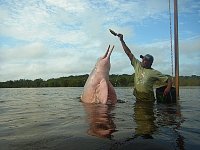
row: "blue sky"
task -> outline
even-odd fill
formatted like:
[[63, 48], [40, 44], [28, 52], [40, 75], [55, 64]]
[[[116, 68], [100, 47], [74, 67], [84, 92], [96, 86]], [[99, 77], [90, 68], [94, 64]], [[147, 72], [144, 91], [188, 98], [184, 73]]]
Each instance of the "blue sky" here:
[[[98, 0], [5, 0], [0, 0], [0, 81], [24, 79], [34, 79], [41, 78], [45, 80], [51, 78], [56, 78], [64, 76], [74, 75], [89, 74], [94, 66], [98, 58], [103, 55], [109, 44], [116, 45], [111, 57], [111, 67], [110, 74], [132, 74], [134, 71], [130, 63], [128, 58], [123, 51], [118, 38], [109, 33], [109, 28], [123, 34], [125, 40], [135, 57], [139, 59], [139, 55], [148, 53], [153, 55], [155, 60], [152, 67], [166, 74], [172, 74], [171, 59], [168, 0]], [[199, 68], [200, 62], [200, 1], [196, 0], [178, 0], [179, 22], [179, 57], [180, 75], [200, 75], [200, 70]], [[171, 0], [172, 26], [173, 31], [173, 1]]]

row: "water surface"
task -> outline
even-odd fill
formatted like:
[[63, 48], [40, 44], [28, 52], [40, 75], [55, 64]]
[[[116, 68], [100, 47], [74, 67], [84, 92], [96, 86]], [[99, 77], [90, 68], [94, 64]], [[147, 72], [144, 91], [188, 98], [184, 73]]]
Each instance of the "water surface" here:
[[200, 87], [188, 87], [180, 89], [180, 99], [178, 104], [158, 104], [136, 103], [132, 93], [132, 88], [115, 88], [118, 96], [118, 103], [115, 105], [103, 105], [99, 104], [93, 105], [80, 103], [80, 96], [83, 88], [14, 88], [0, 89], [0, 149], [5, 150], [51, 149], [105, 149], [143, 149], [147, 148], [160, 149], [199, 149], [200, 129], [199, 130], [200, 122], [199, 116], [200, 114]]

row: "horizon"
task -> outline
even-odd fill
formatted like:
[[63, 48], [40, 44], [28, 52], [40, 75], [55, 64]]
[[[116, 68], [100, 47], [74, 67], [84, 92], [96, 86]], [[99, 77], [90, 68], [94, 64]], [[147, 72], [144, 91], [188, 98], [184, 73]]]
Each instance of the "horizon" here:
[[[156, 1], [158, 0], [146, 0], [142, 1], [138, 0], [131, 1], [125, 0], [103, 0], [101, 1], [77, 0], [70, 1], [62, 0], [57, 1], [53, 0], [31, 0], [27, 1], [15, 0], [0, 1], [0, 17], [1, 21], [0, 26], [0, 82], [5, 82], [11, 80], [29, 79], [31, 80], [40, 78], [45, 80], [53, 78], [58, 78], [62, 76], [75, 76], [81, 74], [90, 74], [98, 58], [104, 54], [109, 44], [115, 45], [111, 58], [111, 67], [110, 74], [133, 74], [134, 70], [128, 58], [124, 52], [118, 38], [112, 35], [108, 30], [111, 29], [118, 33], [123, 33], [125, 42], [131, 50], [135, 57], [139, 59], [140, 54], [144, 55], [148, 53], [154, 56], [153, 68], [165, 74], [172, 74], [172, 69], [170, 43], [170, 37], [169, 6], [168, 0]], [[178, 1], [179, 39], [179, 76], [190, 76], [194, 75], [199, 76], [200, 72], [199, 68], [200, 62], [200, 1], [196, 0], [182, 0]], [[173, 1], [171, 0], [172, 30], [173, 35]]]
[[[22, 79], [10, 80], [4, 81], [0, 81], [1, 83], [4, 82], [14, 81], [27, 80], [36, 81], [34, 80], [40, 79], [44, 81], [47, 81], [53, 79], [67, 78], [73, 76], [73, 77], [80, 76], [87, 76], [85, 75], [89, 76], [89, 74], [83, 74], [79, 75], [74, 75], [64, 76], [53, 78], [55, 77], [47, 79], [40, 78], [30, 79], [27, 78], [25, 79], [26, 78]], [[121, 76], [126, 75], [131, 76], [135, 73], [131, 74], [111, 74], [108, 76], [113, 76], [111, 75], [117, 76]], [[178, 76], [181, 77], [200, 77], [200, 75], [191, 75], [189, 76]], [[172, 77], [175, 78], [175, 76]]]

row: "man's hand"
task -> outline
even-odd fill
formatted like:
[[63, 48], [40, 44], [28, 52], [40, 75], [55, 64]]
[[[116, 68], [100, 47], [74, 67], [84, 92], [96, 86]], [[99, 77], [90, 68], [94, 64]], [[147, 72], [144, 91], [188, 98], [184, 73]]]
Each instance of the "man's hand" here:
[[169, 87], [165, 88], [165, 89], [163, 93], [163, 96], [165, 96], [170, 92], [171, 88]]
[[123, 41], [123, 35], [119, 33], [117, 36], [119, 37], [120, 41]]
[[170, 76], [167, 81], [168, 83], [166, 89], [164, 91], [163, 95], [165, 96], [170, 92], [172, 85], [172, 80]]

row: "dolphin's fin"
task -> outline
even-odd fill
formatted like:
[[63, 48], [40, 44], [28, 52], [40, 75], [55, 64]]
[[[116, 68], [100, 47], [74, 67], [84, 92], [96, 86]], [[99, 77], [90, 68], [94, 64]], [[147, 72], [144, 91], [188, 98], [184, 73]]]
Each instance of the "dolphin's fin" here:
[[96, 91], [96, 102], [99, 103], [106, 104], [107, 103], [108, 95], [108, 88], [107, 81], [104, 79], [103, 79], [99, 82], [101, 83], [97, 86]]

